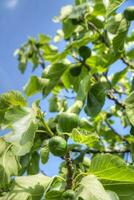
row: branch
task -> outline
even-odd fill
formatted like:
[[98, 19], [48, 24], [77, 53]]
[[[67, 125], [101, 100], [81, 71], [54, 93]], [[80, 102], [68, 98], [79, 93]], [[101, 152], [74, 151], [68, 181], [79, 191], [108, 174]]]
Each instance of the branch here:
[[[126, 153], [130, 152], [130, 149], [126, 149], [122, 150], [118, 149], [120, 150], [115, 149], [111, 150], [99, 150], [91, 149], [87, 149], [85, 150], [86, 154], [92, 154], [90, 153], [95, 154], [102, 153], [107, 154], [111, 153], [109, 154], [117, 154]], [[82, 151], [78, 149], [72, 149], [71, 151], [75, 153], [76, 151], [76, 153], [80, 153]]]
[[67, 99], [75, 99], [77, 97], [75, 96], [70, 97], [66, 95], [65, 95], [63, 96]]
[[121, 109], [125, 109], [125, 104], [124, 104], [117, 99], [118, 98], [114, 96], [113, 93], [115, 91], [111, 90], [107, 93], [107, 96], [109, 99], [114, 101], [116, 105], [120, 105], [119, 106], [123, 108]]
[[65, 158], [67, 169], [67, 182], [66, 189], [71, 189], [73, 185], [73, 168], [72, 161], [70, 157], [70, 153], [68, 151], [65, 156]]

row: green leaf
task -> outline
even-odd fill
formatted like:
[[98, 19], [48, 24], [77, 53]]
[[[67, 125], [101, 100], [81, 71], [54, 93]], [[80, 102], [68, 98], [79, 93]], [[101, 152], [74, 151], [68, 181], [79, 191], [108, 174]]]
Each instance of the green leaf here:
[[70, 65], [66, 64], [65, 64], [61, 62], [62, 63], [56, 63], [52, 65], [49, 65], [43, 72], [42, 77], [45, 78], [50, 79], [54, 79], [58, 80], [62, 75], [68, 67]]
[[[19, 51], [19, 55], [17, 56], [19, 56], [18, 61], [19, 59], [19, 66], [18, 67], [21, 73], [23, 74], [25, 72], [27, 65], [27, 61], [28, 63], [27, 58], [23, 53], [21, 54], [20, 52], [22, 51]], [[20, 55], [21, 55], [21, 56], [20, 57]]]
[[62, 28], [64, 33], [64, 37], [65, 39], [69, 39], [72, 35], [74, 32], [76, 28], [76, 25], [73, 24], [71, 19], [66, 19], [63, 23]]
[[55, 95], [53, 95], [49, 100], [49, 111], [52, 112], [58, 112], [58, 97]]
[[1, 125], [5, 123], [5, 119], [4, 117], [5, 113], [9, 108], [17, 106], [26, 106], [27, 104], [26, 100], [21, 94], [19, 91], [10, 91], [6, 93], [4, 93], [1, 95], [0, 96], [0, 123]]
[[96, 84], [92, 86], [88, 94], [87, 101], [87, 105], [85, 109], [88, 115], [93, 116], [91, 117], [95, 117], [101, 110], [105, 102], [106, 90], [106, 88], [105, 83], [103, 83], [99, 82], [101, 83], [96, 83]]
[[122, 18], [123, 17], [121, 13], [119, 13], [115, 15], [108, 19], [107, 23], [105, 24], [106, 28], [108, 31], [109, 32], [113, 34], [116, 34], [120, 25]]
[[38, 36], [40, 45], [41, 44], [45, 44], [50, 42], [51, 40], [52, 39], [48, 36], [43, 34], [39, 34]]
[[0, 188], [6, 188], [9, 183], [10, 183], [10, 177], [13, 176], [18, 175], [20, 169], [20, 165], [18, 159], [14, 154], [12, 150], [12, 145], [11, 145], [7, 143], [6, 142], [3, 138], [0, 138], [0, 181], [1, 179], [0, 184]]
[[8, 127], [12, 129], [12, 131], [11, 133], [4, 136], [5, 140], [12, 143], [14, 146], [14, 150], [15, 154], [20, 155], [24, 155], [30, 151], [33, 144], [35, 133], [38, 127], [38, 122], [36, 118], [36, 112], [31, 108], [26, 107], [22, 108], [21, 107], [17, 107], [9, 110], [5, 115], [5, 119], [7, 120], [8, 126]]
[[105, 16], [106, 12], [106, 7], [105, 3], [106, 5], [105, 1], [101, 0], [94, 0], [95, 4], [94, 6], [93, 15], [98, 16], [98, 15], [101, 16]]
[[30, 175], [34, 175], [38, 173], [39, 171], [39, 163], [40, 157], [38, 153], [37, 152], [33, 152], [35, 153], [32, 153], [28, 168], [28, 174]]
[[57, 47], [56, 47], [52, 45], [46, 44], [42, 46], [41, 47], [41, 51], [43, 51], [43, 55], [42, 56], [45, 62], [46, 61], [51, 61], [53, 58], [54, 57], [57, 55], [58, 51]]
[[107, 15], [109, 15], [117, 9], [121, 4], [125, 2], [125, 0], [109, 0], [109, 3], [107, 11]]
[[130, 60], [134, 60], [134, 48], [131, 48], [133, 49], [129, 49], [131, 50], [127, 52], [127, 58], [128, 56]]
[[28, 82], [24, 87], [23, 89], [26, 95], [29, 96], [33, 95], [39, 92], [43, 92], [42, 91], [44, 87], [49, 85], [49, 80], [47, 79], [40, 78], [36, 76], [31, 76], [30, 80]]
[[48, 200], [57, 200], [61, 199], [62, 195], [62, 191], [52, 190], [51, 190], [46, 194], [45, 199]]
[[132, 42], [134, 41], [134, 30], [132, 30], [132, 31], [128, 36], [127, 34], [126, 41], [127, 43]]
[[99, 138], [97, 134], [93, 133], [90, 132], [83, 129], [77, 128], [79, 129], [74, 128], [76, 129], [73, 129], [72, 133], [70, 134], [70, 138], [74, 141], [81, 144], [86, 145], [89, 147], [92, 147], [93, 144], [98, 141]]
[[62, 178], [61, 180], [61, 178], [57, 176], [58, 177], [54, 177], [53, 180], [53, 181], [50, 186], [48, 191], [46, 192], [45, 197], [46, 200], [57, 200], [61, 199], [61, 198], [63, 191], [63, 187], [64, 183]]
[[129, 119], [129, 120], [134, 127], [134, 92], [133, 92], [126, 98], [125, 103], [126, 109], [126, 113]]
[[75, 0], [75, 4], [78, 5], [80, 5], [87, 2], [87, 0]]
[[75, 199], [88, 200], [112, 200], [107, 193], [100, 182], [98, 181], [96, 177], [92, 175], [89, 175], [85, 177], [81, 180], [80, 185], [77, 190], [76, 196], [78, 197]]
[[113, 77], [112, 78], [112, 85], [114, 86], [122, 79], [123, 79], [126, 74], [128, 70], [127, 66], [126, 68], [125, 68], [119, 72], [115, 73]]
[[90, 65], [91, 71], [92, 73], [105, 72], [108, 68], [108, 67], [114, 63], [119, 59], [120, 55], [119, 53], [114, 51], [112, 48], [105, 52], [105, 48], [100, 49], [100, 50], [99, 52], [99, 47], [96, 47], [97, 50], [95, 54], [90, 56], [86, 61], [86, 63], [89, 67]]
[[21, 199], [26, 200], [35, 200], [40, 199], [42, 198], [45, 191], [47, 190], [48, 186], [51, 182], [52, 178], [45, 176], [41, 174], [36, 175], [30, 176], [16, 177], [15, 181], [14, 181], [12, 186], [12, 190], [8, 193], [7, 194], [4, 200], [8, 199], [11, 200], [17, 200]]
[[89, 90], [91, 86], [91, 75], [89, 74], [84, 77], [86, 78], [83, 78], [80, 82], [78, 91], [77, 96], [75, 102], [68, 110], [68, 112], [79, 113], [82, 108], [86, 98]]
[[134, 200], [134, 185], [133, 183], [123, 182], [124, 183], [120, 182], [113, 182], [115, 181], [109, 182], [109, 181], [107, 182], [103, 182], [103, 187], [104, 185], [105, 189], [114, 191], [115, 192], [116, 192], [119, 198], [119, 200]]
[[0, 109], [5, 109], [6, 107], [6, 109], [13, 106], [26, 106], [27, 103], [25, 99], [21, 94], [19, 91], [10, 91], [6, 93], [4, 93], [1, 95], [0, 96]]
[[[79, 83], [80, 83], [82, 79], [84, 79], [88, 72], [87, 69], [86, 69], [78, 63], [79, 64], [76, 64], [72, 66], [69, 66], [71, 67], [67, 70], [66, 71], [63, 75], [62, 77], [62, 81], [66, 89], [70, 89], [70, 88], [74, 90], [76, 92], [78, 92], [79, 88]], [[74, 72], [72, 75], [72, 69], [76, 67], [80, 67], [81, 69], [79, 76], [77, 73], [77, 76], [74, 76]]]
[[124, 45], [124, 44], [128, 30], [130, 24], [122, 15], [122, 19], [121, 19], [119, 27], [117, 32], [114, 38], [113, 39], [113, 47], [115, 51], [119, 51], [123, 49]]
[[7, 145], [4, 139], [2, 138], [0, 138], [0, 157], [4, 152], [5, 150]]
[[133, 183], [134, 181], [134, 170], [126, 165], [126, 164], [120, 157], [113, 155], [108, 154], [106, 155], [98, 155], [95, 157], [93, 159], [91, 163], [90, 169], [90, 173], [92, 173], [101, 179], [114, 181], [127, 182]]

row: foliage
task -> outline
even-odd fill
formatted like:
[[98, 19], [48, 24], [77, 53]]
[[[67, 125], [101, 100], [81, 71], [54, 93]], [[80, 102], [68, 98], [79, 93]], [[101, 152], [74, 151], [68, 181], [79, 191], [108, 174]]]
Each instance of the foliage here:
[[[23, 89], [24, 95], [17, 91], [10, 91], [0, 95], [0, 129], [10, 132], [0, 137], [0, 200], [66, 200], [134, 200], [134, 80], [133, 76], [134, 66], [134, 32], [129, 29], [132, 21], [134, 20], [134, 7], [126, 8], [123, 13], [119, 13], [118, 9], [125, 0], [75, 0], [74, 5], [68, 5], [62, 8], [59, 16], [54, 18], [54, 22], [60, 22], [62, 29], [58, 30], [53, 40], [48, 35], [40, 34], [37, 39], [30, 37], [27, 42], [16, 51], [17, 56], [21, 73], [25, 72], [30, 62], [33, 71], [42, 68], [42, 73], [40, 77], [35, 75], [30, 77]], [[40, 163], [46, 166], [51, 155], [61, 157], [61, 163], [59, 167], [59, 174], [54, 177], [50, 177], [44, 174], [40, 169]], [[65, 44], [63, 51], [58, 50], [56, 43], [64, 40]], [[27, 98], [32, 96], [39, 93], [38, 100], [34, 96], [32, 106], [27, 102]], [[120, 121], [121, 132], [117, 132], [116, 127], [118, 121]], [[48, 105], [52, 117], [44, 110]], [[117, 72], [113, 72], [113, 64], [116, 65]], [[44, 102], [48, 102], [47, 106]]]

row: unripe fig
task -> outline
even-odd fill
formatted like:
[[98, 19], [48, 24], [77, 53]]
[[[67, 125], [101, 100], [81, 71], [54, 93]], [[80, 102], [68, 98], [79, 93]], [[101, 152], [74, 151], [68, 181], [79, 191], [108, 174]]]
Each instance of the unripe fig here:
[[66, 154], [67, 148], [67, 143], [65, 139], [59, 136], [56, 136], [52, 137], [49, 141], [49, 149], [52, 154], [56, 156], [62, 157]]

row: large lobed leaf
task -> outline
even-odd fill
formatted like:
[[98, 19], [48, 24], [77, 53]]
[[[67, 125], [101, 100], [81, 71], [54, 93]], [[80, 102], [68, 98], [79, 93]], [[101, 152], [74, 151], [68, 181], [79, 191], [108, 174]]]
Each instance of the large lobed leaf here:
[[134, 183], [122, 182], [124, 183], [120, 182], [116, 182], [112, 181], [113, 182], [104, 182], [103, 185], [105, 188], [105, 189], [115, 191], [118, 195], [120, 200], [134, 200]]
[[35, 133], [38, 127], [38, 121], [36, 118], [36, 113], [34, 109], [33, 108], [25, 107], [15, 107], [6, 112], [5, 116], [5, 120], [6, 118], [8, 124], [7, 127], [12, 129], [12, 131], [11, 133], [4, 136], [5, 140], [13, 144], [13, 147], [15, 154], [20, 155], [24, 155], [30, 151], [33, 144]]
[[21, 200], [19, 199], [28, 200], [38, 200], [42, 199], [44, 193], [47, 189], [48, 186], [51, 182], [52, 180], [53, 179], [47, 176], [41, 175], [43, 174], [39, 174], [37, 175], [30, 176], [16, 177], [16, 178], [13, 183], [12, 188], [13, 189], [9, 192], [8, 192], [6, 196], [2, 197], [2, 200]]
[[26, 100], [19, 91], [11, 91], [4, 93], [1, 95], [0, 96], [0, 124], [4, 124], [5, 122], [4, 116], [6, 111], [10, 108], [12, 107], [19, 106], [26, 106], [27, 104]]
[[101, 110], [105, 102], [106, 90], [105, 83], [103, 83], [99, 82], [99, 83], [94, 84], [91, 88], [88, 94], [87, 101], [87, 105], [85, 109], [88, 115], [93, 116], [91, 117], [95, 117]]
[[83, 106], [89, 90], [91, 86], [91, 78], [90, 74], [89, 74], [85, 76], [85, 78], [80, 81], [79, 87], [76, 99], [74, 103], [68, 110], [68, 112], [79, 113]]
[[6, 142], [3, 138], [0, 138], [0, 188], [6, 188], [10, 182], [10, 177], [13, 176], [18, 175], [20, 168], [20, 166], [17, 156], [15, 156], [12, 150], [12, 145], [11, 145], [7, 143]]
[[89, 175], [85, 177], [81, 180], [80, 185], [77, 190], [77, 195], [76, 199], [81, 200], [79, 199], [86, 200], [119, 200], [117, 195], [114, 193], [109, 192], [105, 191], [104, 187], [102, 185], [97, 179], [96, 177], [92, 175]]
[[101, 179], [113, 181], [127, 182], [134, 183], [134, 170], [128, 166], [126, 164], [120, 157], [113, 155], [108, 154], [106, 155], [98, 155], [95, 157], [93, 159], [91, 163], [90, 169], [90, 173], [92, 173], [94, 174]]

